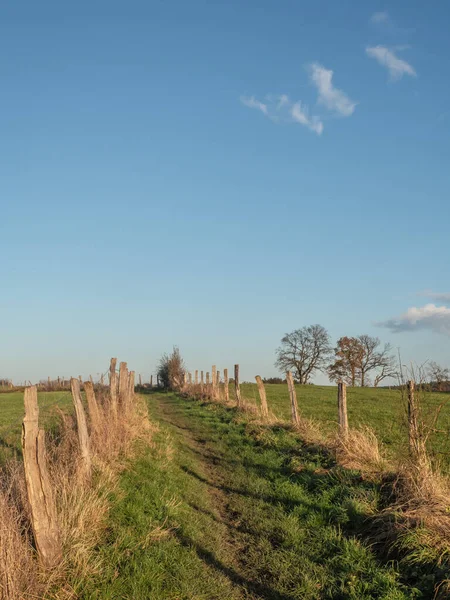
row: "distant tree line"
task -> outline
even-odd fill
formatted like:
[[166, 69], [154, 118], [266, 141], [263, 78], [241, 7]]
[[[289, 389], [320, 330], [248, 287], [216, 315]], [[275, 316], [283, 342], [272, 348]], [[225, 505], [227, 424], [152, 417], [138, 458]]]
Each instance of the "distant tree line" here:
[[323, 326], [317, 324], [298, 329], [283, 336], [280, 347], [276, 351], [276, 367], [283, 372], [290, 370], [298, 383], [305, 384], [309, 383], [316, 372], [326, 373], [331, 381], [342, 381], [352, 386], [359, 385], [363, 387], [373, 384], [376, 388], [386, 378], [397, 376], [396, 359], [389, 344], [382, 345], [379, 339], [366, 334], [355, 337], [344, 336], [339, 339], [334, 349], [331, 344], [331, 339], [329, 334]]
[[[336, 347], [332, 347], [329, 332], [322, 326], [317, 324], [300, 328], [284, 335], [276, 352], [275, 366], [282, 372], [291, 371], [296, 381], [301, 384], [308, 384], [317, 372], [325, 373], [332, 382], [344, 381], [347, 385], [364, 387], [372, 385], [377, 388], [387, 378], [399, 380], [399, 367], [397, 359], [390, 344], [382, 344], [379, 338], [365, 334], [354, 337], [344, 336], [337, 340]], [[424, 379], [434, 391], [450, 391], [450, 370], [433, 361], [429, 361], [424, 372]], [[264, 379], [268, 383], [283, 382], [280, 378]]]

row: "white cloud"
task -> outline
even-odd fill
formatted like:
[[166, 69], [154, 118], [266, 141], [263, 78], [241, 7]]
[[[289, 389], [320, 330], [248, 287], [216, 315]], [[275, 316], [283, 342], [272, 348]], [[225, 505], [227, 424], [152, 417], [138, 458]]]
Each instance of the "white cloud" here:
[[414, 67], [404, 60], [399, 58], [392, 50], [384, 46], [379, 45], [374, 47], [367, 47], [366, 52], [368, 56], [377, 60], [380, 64], [388, 69], [391, 79], [395, 81], [401, 79], [404, 74], [415, 76], [417, 75]]
[[380, 12], [376, 12], [371, 16], [370, 21], [370, 22], [374, 24], [378, 24], [389, 23], [390, 19], [389, 15], [387, 11], [381, 11]]
[[287, 123], [297, 123], [302, 125], [321, 136], [324, 127], [322, 122], [318, 116], [309, 116], [308, 108], [300, 102], [293, 103], [285, 93], [277, 96], [271, 95], [266, 96], [265, 102], [261, 102], [253, 96], [249, 97], [241, 96], [240, 101], [247, 107], [261, 111], [266, 116], [276, 123], [284, 122]]
[[244, 96], [240, 96], [241, 103], [250, 108], [260, 110], [264, 115], [268, 116], [268, 110], [267, 105], [257, 100], [256, 100], [254, 96], [248, 97]]
[[303, 105], [299, 101], [291, 106], [291, 115], [294, 121], [307, 127], [319, 135], [321, 135], [324, 127], [322, 122], [319, 117], [315, 116], [309, 117], [307, 107], [301, 106]]
[[352, 115], [355, 109], [356, 105], [343, 91], [334, 87], [332, 81], [333, 71], [328, 69], [317, 63], [311, 64], [311, 79], [318, 91], [318, 103], [324, 105], [327, 109], [336, 113], [341, 116], [348, 116]]
[[439, 306], [431, 303], [421, 307], [411, 307], [403, 315], [378, 323], [378, 326], [384, 327], [389, 329], [394, 333], [422, 330], [430, 330], [434, 332], [444, 334], [450, 336], [450, 308], [443, 306]]

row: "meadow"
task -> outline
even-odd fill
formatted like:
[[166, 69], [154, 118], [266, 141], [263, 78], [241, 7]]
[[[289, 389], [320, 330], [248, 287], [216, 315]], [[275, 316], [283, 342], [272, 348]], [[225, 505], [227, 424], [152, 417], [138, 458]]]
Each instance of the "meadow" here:
[[[0, 465], [4, 464], [7, 460], [15, 456], [20, 456], [21, 452], [21, 429], [24, 412], [24, 406], [23, 391], [18, 392], [9, 392], [0, 394]], [[71, 412], [73, 408], [72, 400], [70, 392], [66, 391], [59, 391], [57, 392], [39, 392], [38, 397], [41, 423], [49, 430], [56, 421], [56, 407], [62, 408], [66, 412]]]
[[[393, 457], [404, 453], [407, 448], [407, 412], [405, 399], [399, 389], [348, 387], [347, 392], [348, 415], [350, 427], [368, 426], [372, 428], [381, 442], [385, 445], [389, 456]], [[299, 407], [302, 416], [317, 421], [325, 434], [331, 434], [337, 431], [337, 386], [296, 385], [296, 390]], [[439, 406], [444, 403], [433, 431], [430, 435], [430, 451], [447, 472], [450, 468], [450, 394], [422, 392], [420, 396], [422, 402], [424, 419], [431, 424]], [[283, 420], [290, 420], [290, 406], [288, 388], [286, 384], [265, 384], [269, 408], [275, 416]], [[241, 387], [241, 393], [249, 402], [260, 404], [256, 384], [244, 383]], [[234, 387], [230, 385], [230, 397], [234, 399]]]

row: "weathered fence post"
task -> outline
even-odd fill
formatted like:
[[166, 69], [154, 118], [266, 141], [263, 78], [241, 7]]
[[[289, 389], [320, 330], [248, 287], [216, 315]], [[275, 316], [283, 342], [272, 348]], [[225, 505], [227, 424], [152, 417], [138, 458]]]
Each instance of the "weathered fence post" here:
[[290, 397], [292, 422], [296, 425], [300, 425], [300, 419], [298, 406], [295, 387], [291, 371], [287, 371], [286, 376]]
[[228, 369], [224, 369], [224, 396], [225, 402], [229, 403], [229, 386], [228, 373]]
[[216, 364], [212, 366], [211, 376], [212, 392], [211, 394], [213, 399], [216, 400], [217, 398], [217, 373]]
[[237, 407], [240, 408], [242, 404], [241, 393], [240, 389], [239, 376], [239, 365], [235, 363], [234, 368], [234, 376], [235, 392]]
[[206, 374], [206, 385], [209, 386], [210, 382], [210, 375], [208, 371]]
[[117, 422], [118, 414], [118, 409], [117, 386], [117, 375], [116, 370], [117, 358], [111, 358], [110, 365], [110, 383], [111, 411], [113, 419]]
[[90, 419], [91, 424], [93, 432], [97, 435], [101, 433], [101, 427], [102, 419], [97, 401], [96, 400], [93, 383], [89, 381], [90, 382], [85, 382], [84, 386]]
[[126, 407], [128, 409], [126, 410], [130, 410], [133, 400], [135, 392], [135, 373], [134, 371], [130, 371], [128, 377], [127, 401]]
[[419, 436], [418, 423], [417, 406], [415, 394], [415, 381], [407, 381], [407, 391], [408, 427], [409, 452], [412, 457], [417, 458], [419, 457]]
[[153, 375], [151, 375], [150, 378], [150, 388], [153, 388]]
[[119, 403], [122, 405], [126, 405], [128, 392], [129, 381], [129, 375], [127, 366], [127, 362], [121, 362], [119, 366]]
[[259, 375], [255, 377], [257, 385], [260, 398], [261, 406], [261, 413], [264, 418], [267, 418], [269, 415], [268, 407], [265, 388], [262, 380], [260, 376]]
[[347, 387], [344, 382], [340, 381], [338, 384], [338, 422], [339, 434], [340, 438], [345, 439], [348, 435], [348, 427], [347, 404]]
[[195, 370], [195, 375], [194, 382], [195, 380], [195, 385], [198, 385], [198, 370]]
[[50, 568], [56, 565], [62, 557], [62, 551], [59, 531], [57, 526], [56, 509], [51, 483], [48, 472], [45, 448], [45, 432], [39, 429], [38, 417], [39, 413], [37, 398], [37, 390], [36, 385], [25, 389], [24, 395], [25, 413], [22, 428], [22, 447], [27, 494], [31, 512], [32, 527], [39, 558], [45, 568]]
[[203, 387], [204, 383], [204, 373], [205, 372], [201, 371], [201, 384]]
[[93, 378], [91, 374], [89, 377], [89, 379], [90, 383], [94, 384]]
[[101, 374], [100, 380], [100, 384], [103, 388], [104, 384], [104, 376], [105, 375]]
[[192, 384], [192, 373], [189, 372], [188, 375], [188, 381], [190, 387]]
[[142, 387], [142, 377], [140, 373], [139, 376], [139, 387]]
[[78, 437], [80, 449], [81, 461], [81, 467], [80, 472], [83, 477], [90, 478], [91, 472], [91, 465], [90, 444], [85, 413], [83, 407], [80, 389], [80, 381], [74, 378], [71, 378], [71, 389], [77, 424]]

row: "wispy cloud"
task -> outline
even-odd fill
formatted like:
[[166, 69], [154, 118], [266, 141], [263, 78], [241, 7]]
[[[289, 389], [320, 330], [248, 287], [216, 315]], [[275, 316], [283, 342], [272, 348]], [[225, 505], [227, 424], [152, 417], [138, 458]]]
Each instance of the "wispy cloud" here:
[[311, 80], [316, 87], [318, 92], [318, 103], [324, 106], [329, 110], [341, 116], [346, 117], [351, 116], [355, 110], [356, 104], [349, 98], [345, 92], [333, 86], [332, 77], [333, 79], [333, 71], [328, 69], [317, 63], [313, 63], [310, 67]]
[[242, 104], [250, 108], [252, 108], [261, 111], [264, 115], [268, 116], [268, 109], [267, 104], [265, 104], [257, 100], [256, 100], [254, 96], [249, 97], [243, 96], [241, 96], [240, 99]]
[[370, 57], [375, 59], [381, 65], [387, 68], [390, 76], [391, 80], [396, 81], [400, 79], [405, 75], [416, 76], [417, 74], [413, 66], [406, 61], [398, 57], [394, 52], [394, 51], [384, 46], [378, 45], [378, 46], [366, 48], [366, 54]]
[[419, 330], [430, 330], [434, 332], [450, 336], [450, 308], [443, 306], [439, 306], [431, 303], [421, 307], [411, 307], [403, 314], [398, 317], [377, 323], [378, 326], [387, 328], [394, 333], [418, 331]]
[[431, 290], [423, 290], [425, 291], [419, 293], [418, 295], [426, 297], [437, 302], [441, 302], [445, 304], [450, 304], [450, 293], [442, 292], [434, 292]]
[[319, 135], [321, 135], [323, 131], [323, 124], [319, 117], [315, 116], [309, 117], [308, 111], [307, 107], [302, 106], [302, 105], [299, 101], [291, 106], [291, 115], [293, 120], [298, 123], [305, 126]]
[[263, 103], [254, 97], [241, 96], [240, 100], [242, 104], [250, 108], [258, 110], [274, 122], [297, 123], [306, 127], [318, 135], [322, 134], [324, 126], [321, 120], [318, 116], [310, 116], [308, 107], [299, 102], [294, 102], [285, 94], [276, 96], [272, 95], [266, 96]]
[[379, 11], [381, 12], [376, 12], [372, 14], [370, 18], [370, 22], [377, 25], [382, 24], [387, 24], [391, 23], [391, 20], [389, 15], [387, 11]]

